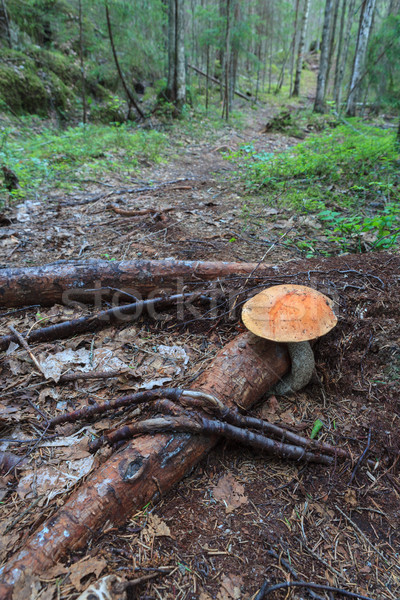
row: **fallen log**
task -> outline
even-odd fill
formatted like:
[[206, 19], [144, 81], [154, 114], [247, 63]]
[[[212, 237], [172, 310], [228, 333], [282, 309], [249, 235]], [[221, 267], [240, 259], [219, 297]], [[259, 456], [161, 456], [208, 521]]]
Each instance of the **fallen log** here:
[[[187, 66], [199, 74], [220, 86], [222, 86], [221, 81], [214, 77], [206, 73], [197, 67], [189, 64]], [[247, 101], [254, 101], [254, 98], [252, 96], [248, 96], [241, 92], [234, 89], [233, 93], [239, 97], [246, 100]]]
[[[67, 501], [52, 517], [45, 521], [26, 543], [0, 570], [0, 599], [11, 599], [13, 587], [29, 570], [40, 575], [72, 551], [84, 547], [90, 537], [100, 535], [104, 527], [122, 525], [133, 512], [167, 491], [193, 468], [218, 441], [218, 437], [194, 436], [190, 434], [160, 434], [144, 435], [133, 440], [113, 455], [86, 479], [85, 483], [77, 489]], [[289, 368], [289, 359], [285, 346], [256, 337], [247, 332], [237, 337], [218, 353], [207, 370], [203, 372], [190, 388], [214, 396], [232, 408], [235, 401], [244, 407], [249, 407], [267, 392]]]
[[72, 306], [77, 302], [94, 302], [100, 308], [104, 300], [112, 300], [114, 304], [130, 298], [140, 300], [154, 292], [181, 293], [183, 284], [189, 282], [210, 281], [232, 276], [248, 276], [254, 274], [258, 277], [274, 275], [272, 268], [265, 264], [163, 260], [156, 261], [144, 260], [115, 262], [100, 260], [61, 262], [35, 267], [0, 269], [0, 305], [8, 307], [15, 307], [30, 304], [52, 305], [58, 303]]

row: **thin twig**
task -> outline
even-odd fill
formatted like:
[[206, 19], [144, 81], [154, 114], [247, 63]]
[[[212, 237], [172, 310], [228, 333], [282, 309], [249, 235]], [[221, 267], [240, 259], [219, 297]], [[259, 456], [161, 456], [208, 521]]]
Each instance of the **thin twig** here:
[[[268, 554], [279, 560], [279, 563], [283, 565], [296, 580], [300, 581], [301, 579], [293, 567], [272, 549], [270, 549], [269, 551], [268, 549]], [[323, 598], [314, 592], [310, 589], [311, 590], [308, 590], [311, 597], [315, 600], [324, 600]], [[261, 592], [262, 588], [261, 588], [259, 593]]]
[[373, 600], [372, 598], [359, 594], [355, 593], [339, 588], [321, 584], [317, 584], [309, 582], [301, 581], [297, 581], [295, 582], [286, 582], [277, 584], [266, 588], [259, 592], [254, 600], [263, 600], [268, 595], [272, 592], [276, 591], [280, 589], [288, 589], [291, 587], [305, 587], [310, 589], [314, 589], [332, 592], [341, 594], [355, 599], [362, 600]]
[[27, 342], [21, 334], [11, 325], [9, 325], [8, 328], [27, 352], [30, 357], [41, 375], [45, 376], [44, 372], [40, 364], [31, 350]]
[[353, 470], [349, 483], [349, 485], [351, 484], [356, 474], [358, 469], [361, 465], [370, 447], [372, 432], [372, 430], [370, 426], [368, 435], [367, 444], [363, 452], [359, 458]]

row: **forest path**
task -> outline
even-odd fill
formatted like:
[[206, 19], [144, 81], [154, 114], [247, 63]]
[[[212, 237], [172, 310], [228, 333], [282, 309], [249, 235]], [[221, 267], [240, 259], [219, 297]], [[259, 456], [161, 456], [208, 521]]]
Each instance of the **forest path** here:
[[[0, 262], [4, 265], [42, 264], [61, 260], [82, 259], [106, 257], [115, 260], [142, 258], [210, 259], [259, 261], [270, 246], [269, 260], [277, 261], [300, 257], [296, 247], [289, 250], [276, 244], [282, 232], [292, 226], [291, 211], [281, 207], [272, 207], [263, 202], [262, 196], [254, 197], [246, 192], [242, 183], [235, 174], [235, 163], [225, 159], [223, 155], [250, 144], [261, 152], [278, 153], [300, 141], [277, 133], [266, 134], [262, 132], [268, 117], [267, 110], [250, 111], [243, 130], [225, 127], [219, 139], [199, 139], [195, 136], [176, 139], [171, 133], [171, 156], [169, 162], [156, 165], [141, 164], [140, 179], [133, 179], [127, 184], [126, 178], [105, 174], [100, 181], [85, 181], [83, 189], [66, 195], [55, 188], [47, 197], [25, 202], [11, 209], [12, 228], [0, 241]], [[115, 212], [115, 205], [123, 210], [152, 211], [134, 216], [125, 216]]]

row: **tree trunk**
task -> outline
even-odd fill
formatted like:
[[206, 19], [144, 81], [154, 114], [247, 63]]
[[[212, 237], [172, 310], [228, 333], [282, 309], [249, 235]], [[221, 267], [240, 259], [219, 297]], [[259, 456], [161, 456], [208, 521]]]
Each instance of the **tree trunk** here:
[[231, 41], [230, 43], [231, 31], [231, 0], [226, 0], [226, 18], [225, 41], [224, 61], [223, 68], [224, 94], [223, 101], [223, 106], [222, 115], [227, 121], [229, 118], [230, 107], [229, 94], [230, 81], [231, 69], [231, 54], [230, 49]]
[[113, 262], [98, 260], [52, 264], [35, 267], [0, 269], [0, 305], [9, 307], [33, 304], [50, 305], [57, 303], [73, 304], [80, 301], [87, 302], [94, 301], [96, 306], [100, 308], [104, 300], [110, 300], [116, 305], [121, 299], [128, 300], [127, 296], [122, 293], [124, 289], [132, 303], [132, 295], [139, 300], [154, 292], [159, 293], [175, 290], [190, 282], [210, 281], [228, 277], [251, 277], [252, 280], [274, 275], [273, 268], [263, 264], [249, 263], [208, 262], [163, 260], [157, 261], [145, 260]]
[[290, 80], [289, 87], [289, 97], [292, 96], [293, 74], [296, 50], [296, 45], [298, 34], [298, 28], [299, 6], [299, 0], [296, 0], [295, 13], [295, 17], [293, 27], [294, 31], [293, 32], [293, 37], [292, 44], [293, 50], [290, 57], [290, 65], [289, 69], [290, 73], [289, 80]]
[[338, 92], [339, 72], [342, 60], [344, 34], [345, 30], [346, 18], [347, 0], [342, 0], [342, 7], [338, 45], [336, 59], [334, 81], [333, 92], [336, 106], [339, 111], [338, 100]]
[[[189, 472], [213, 447], [218, 441], [217, 437], [194, 436], [190, 434], [160, 434], [143, 435], [130, 442], [93, 472], [56, 513], [43, 523], [27, 542], [2, 568], [0, 590], [2, 600], [11, 597], [13, 587], [24, 575], [24, 571], [41, 575], [70, 552], [85, 547], [94, 534], [100, 534], [104, 527], [117, 527], [125, 523], [130, 516], [149, 502], [156, 500]], [[192, 386], [193, 390], [213, 395], [232, 408], [238, 405], [247, 408], [260, 399], [289, 368], [289, 361], [286, 349], [276, 343], [261, 339], [248, 332], [237, 337], [218, 353], [207, 370], [203, 372]]]
[[185, 53], [185, 25], [184, 0], [169, 0], [168, 23], [168, 77], [166, 93], [168, 100], [174, 104], [179, 115], [186, 101], [186, 76]]
[[308, 20], [310, 4], [310, 0], [305, 0], [304, 9], [301, 26], [300, 37], [298, 48], [298, 52], [297, 59], [295, 79], [293, 91], [293, 96], [299, 96], [300, 90], [300, 84], [301, 76], [303, 65], [303, 57], [304, 53], [306, 32]]
[[360, 96], [360, 85], [363, 74], [363, 69], [365, 61], [368, 43], [376, 1], [377, 0], [364, 0], [362, 6], [359, 25], [356, 48], [350, 85], [350, 89], [347, 100], [346, 113], [349, 116], [355, 116], [358, 100]]
[[346, 23], [345, 27], [343, 45], [343, 51], [338, 59], [339, 64], [338, 69], [338, 73], [337, 80], [335, 83], [335, 89], [334, 93], [337, 110], [340, 110], [342, 92], [342, 88], [345, 70], [349, 49], [351, 33], [351, 28], [353, 21], [354, 12], [355, 6], [355, 0], [350, 0]]
[[320, 62], [317, 83], [316, 97], [314, 105], [314, 111], [322, 113], [325, 111], [325, 99], [329, 61], [330, 39], [330, 35], [333, 12], [333, 4], [334, 0], [326, 0], [324, 16], [324, 20], [322, 36]]
[[329, 50], [328, 66], [327, 75], [327, 87], [328, 87], [330, 75], [335, 49], [335, 44], [336, 32], [337, 20], [339, 8], [340, 0], [334, 0], [334, 5], [332, 23], [330, 35]]
[[82, 118], [84, 125], [87, 121], [87, 110], [86, 93], [85, 78], [84, 63], [84, 59], [83, 52], [84, 54], [83, 33], [82, 10], [82, 0], [79, 0], [78, 6], [79, 24], [79, 42], [80, 50], [79, 48], [80, 57], [81, 79], [82, 110]]
[[5, 37], [7, 41], [9, 48], [12, 48], [12, 42], [9, 21], [9, 17], [7, 8], [5, 0], [1, 0], [0, 15], [0, 37]]

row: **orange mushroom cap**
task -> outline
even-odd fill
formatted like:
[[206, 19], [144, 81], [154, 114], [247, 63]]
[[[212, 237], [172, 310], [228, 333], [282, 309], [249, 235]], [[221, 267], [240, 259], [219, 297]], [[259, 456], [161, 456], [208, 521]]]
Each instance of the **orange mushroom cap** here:
[[333, 301], [323, 294], [309, 287], [300, 285], [277, 285], [264, 290], [245, 303], [242, 312], [242, 320], [246, 327], [255, 334], [264, 338], [279, 342], [299, 342], [313, 339], [322, 336], [333, 328], [338, 321], [333, 311]]

